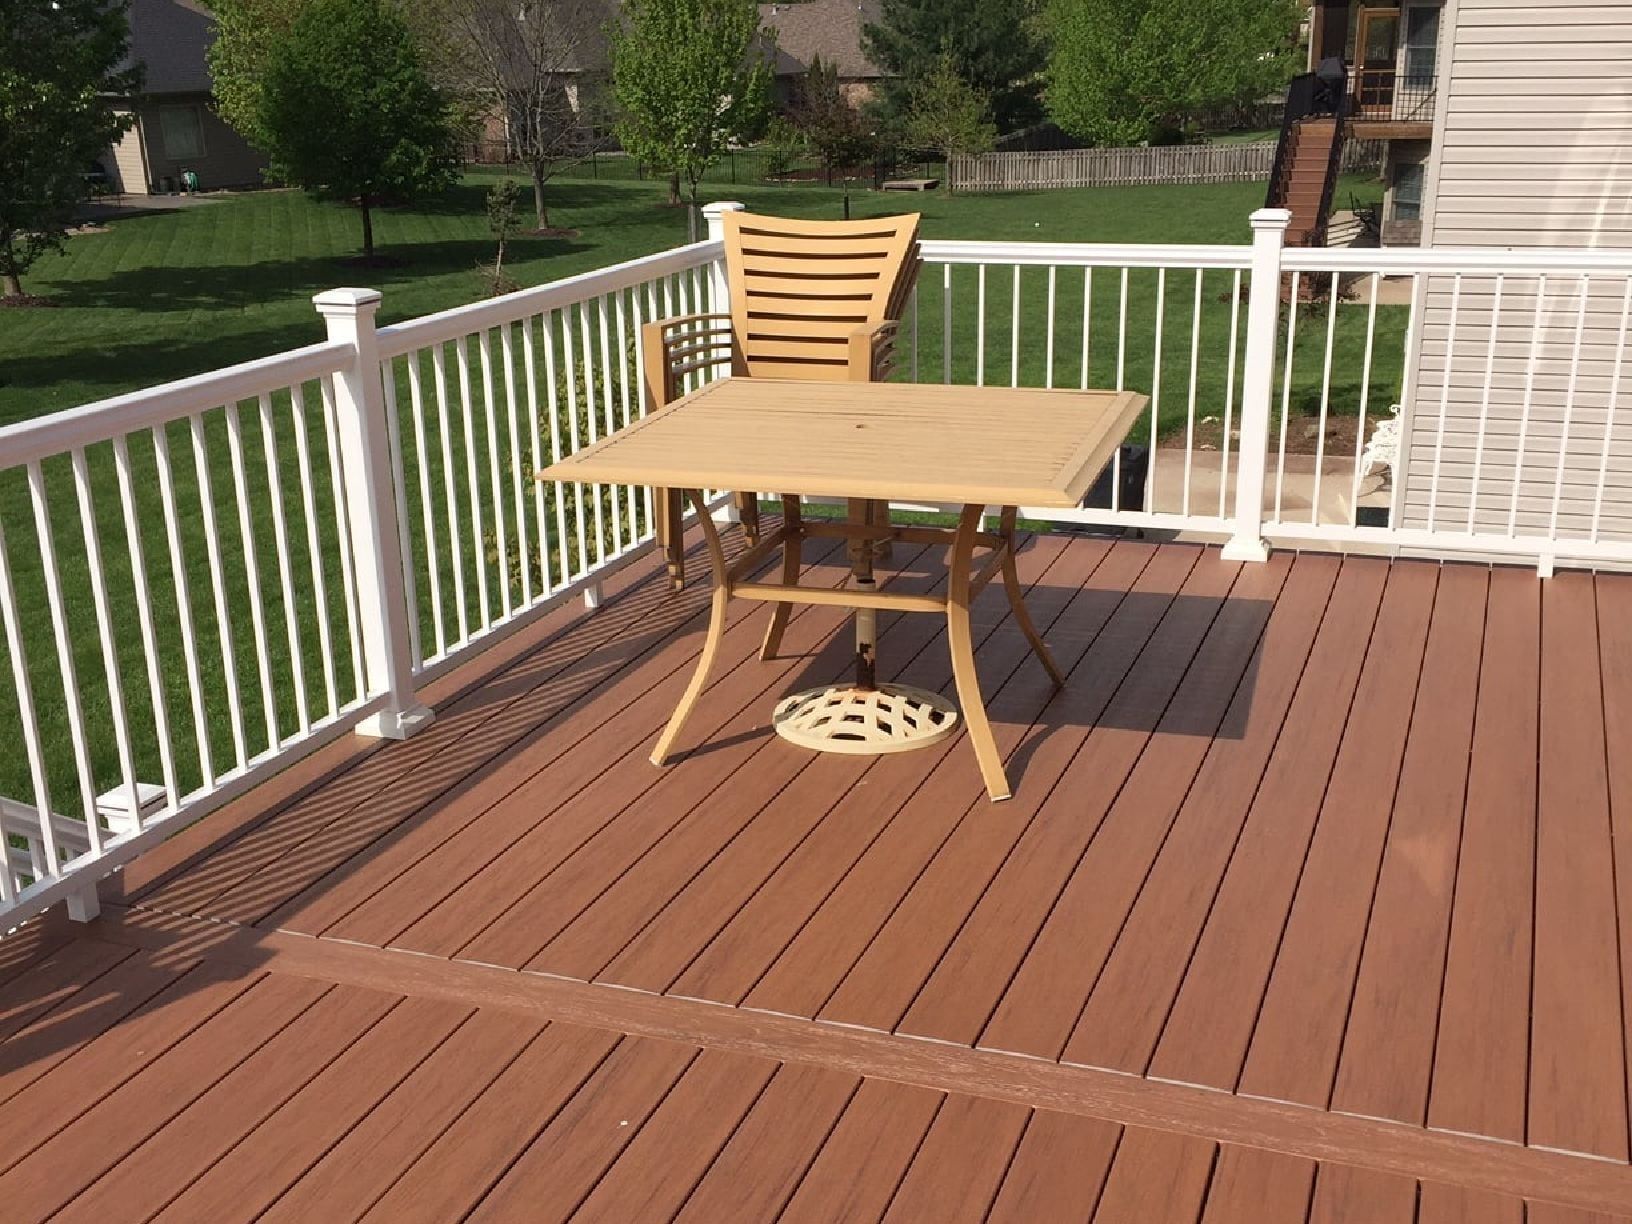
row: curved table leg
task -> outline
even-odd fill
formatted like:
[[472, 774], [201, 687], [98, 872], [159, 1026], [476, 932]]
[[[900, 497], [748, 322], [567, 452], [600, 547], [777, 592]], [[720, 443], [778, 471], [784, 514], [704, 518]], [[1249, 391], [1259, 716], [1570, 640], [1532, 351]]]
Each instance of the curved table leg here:
[[660, 765], [665, 763], [687, 718], [705, 686], [724, 632], [727, 606], [730, 598], [730, 587], [726, 576], [727, 568], [718, 532], [699, 491], [687, 489], [686, 496], [691, 501], [703, 530], [714, 583], [710, 620], [701, 653], [694, 674], [651, 754], [652, 763]]
[[981, 505], [968, 505], [961, 513], [950, 560], [947, 609], [949, 649], [962, 715], [989, 795], [994, 800], [1007, 799], [1011, 793], [982, 699], [975, 663], [969, 608], [973, 550], [985, 508]]
[[1000, 534], [1003, 538], [1004, 558], [1002, 566], [1004, 585], [1014, 617], [1031, 648], [1050, 676], [1056, 688], [1064, 688], [1065, 680], [1035, 625], [1024, 602], [1022, 590], [1019, 582], [1013, 540], [1017, 508], [1010, 506], [1003, 509], [1000, 522]]
[[[787, 531], [782, 547], [782, 583], [790, 585], [797, 584], [801, 566], [802, 533], [801, 502], [797, 496], [782, 496], [783, 521]], [[772, 605], [771, 617], [762, 644], [759, 656], [760, 660], [769, 660], [775, 657], [780, 647], [783, 633], [791, 615], [792, 605], [786, 602], [777, 602]]]

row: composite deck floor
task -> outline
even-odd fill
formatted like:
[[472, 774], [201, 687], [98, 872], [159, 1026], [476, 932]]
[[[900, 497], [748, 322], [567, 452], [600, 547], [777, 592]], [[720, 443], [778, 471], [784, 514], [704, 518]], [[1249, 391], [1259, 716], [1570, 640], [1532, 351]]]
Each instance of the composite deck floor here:
[[[756, 659], [765, 609], [734, 604], [720, 670], [687, 729], [688, 756], [660, 771], [645, 758], [695, 659], [707, 598], [699, 580], [676, 596], [650, 565], [623, 571], [593, 616], [562, 608], [434, 685], [437, 721], [407, 743], [338, 742], [104, 882], [104, 918], [82, 930], [53, 915], [0, 943], [0, 1214], [7, 1220], [831, 1220], [1583, 1224], [1632, 1217], [1627, 1077], [1632, 928], [1632, 578], [1278, 552], [1268, 564], [1241, 567], [1202, 547], [1051, 535], [1030, 539], [1020, 561], [1033, 610], [1071, 682], [1055, 696], [992, 587], [980, 597], [980, 670], [1016, 797], [991, 805], [963, 740], [890, 758], [812, 756], [768, 733], [775, 696], [843, 673], [849, 648], [838, 609], [798, 611], [777, 661]], [[885, 618], [881, 667], [920, 686], [950, 687], [938, 617]], [[945, 579], [940, 556], [899, 545], [887, 568], [896, 590], [930, 590]], [[811, 550], [807, 581], [839, 584], [842, 557]]]

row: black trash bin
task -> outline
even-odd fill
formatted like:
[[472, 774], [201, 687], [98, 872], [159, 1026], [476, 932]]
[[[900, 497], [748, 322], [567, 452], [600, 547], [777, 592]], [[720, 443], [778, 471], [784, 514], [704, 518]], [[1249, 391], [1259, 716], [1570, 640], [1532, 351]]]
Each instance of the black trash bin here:
[[1119, 490], [1115, 505], [1120, 510], [1142, 511], [1145, 507], [1145, 493], [1149, 467], [1149, 447], [1126, 444], [1117, 448], [1121, 463], [1111, 462], [1101, 471], [1081, 503], [1083, 508], [1110, 509], [1113, 505], [1113, 480], [1118, 480]]

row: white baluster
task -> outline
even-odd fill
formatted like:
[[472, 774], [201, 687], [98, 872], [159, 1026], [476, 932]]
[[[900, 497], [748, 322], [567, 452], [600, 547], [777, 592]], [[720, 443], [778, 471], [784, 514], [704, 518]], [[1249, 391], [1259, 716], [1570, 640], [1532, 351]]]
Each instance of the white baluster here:
[[1240, 415], [1240, 443], [1237, 450], [1235, 516], [1232, 535], [1222, 552], [1227, 560], [1266, 561], [1270, 550], [1262, 537], [1263, 494], [1269, 430], [1277, 319], [1279, 314], [1281, 262], [1285, 231], [1292, 217], [1288, 209], [1265, 209], [1255, 212], [1250, 219], [1254, 234], [1247, 320], [1247, 333]]

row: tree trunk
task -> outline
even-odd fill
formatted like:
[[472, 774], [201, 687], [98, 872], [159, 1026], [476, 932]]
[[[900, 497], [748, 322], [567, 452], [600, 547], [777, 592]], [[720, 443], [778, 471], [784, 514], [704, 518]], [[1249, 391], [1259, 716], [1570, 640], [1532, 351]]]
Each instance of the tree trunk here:
[[679, 170], [670, 171], [668, 178], [668, 205], [673, 206], [680, 206], [682, 201]]
[[17, 298], [23, 295], [20, 279], [20, 271], [17, 266], [12, 250], [13, 235], [9, 231], [0, 236], [0, 298]]
[[549, 219], [545, 196], [545, 180], [543, 169], [540, 165], [534, 164], [531, 168], [531, 173], [537, 229], [544, 230], [549, 227]]
[[17, 298], [23, 295], [20, 279], [17, 273], [8, 270], [0, 273], [0, 297], [9, 298]]
[[372, 260], [374, 253], [374, 243], [371, 212], [371, 196], [365, 192], [358, 198], [362, 217], [363, 235], [363, 257], [366, 262]]

